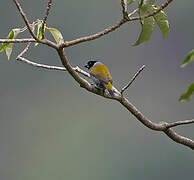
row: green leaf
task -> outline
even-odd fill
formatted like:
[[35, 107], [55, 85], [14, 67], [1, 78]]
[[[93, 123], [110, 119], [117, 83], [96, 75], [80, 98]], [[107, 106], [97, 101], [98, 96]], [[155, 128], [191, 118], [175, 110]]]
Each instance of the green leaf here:
[[[169, 27], [168, 17], [167, 16], [164, 12], [165, 11], [161, 11], [155, 15], [154, 14], [154, 18], [160, 29], [162, 33], [163, 37], [168, 37]], [[159, 9], [160, 8], [159, 6], [155, 6], [154, 9], [155, 10]]]
[[194, 48], [193, 51], [192, 49], [184, 60], [182, 64], [181, 63], [181, 67], [185, 67], [188, 63], [193, 62], [194, 62]]
[[[2, 43], [2, 44], [0, 48], [0, 52], [4, 51], [4, 49], [8, 58], [8, 61], [12, 52], [13, 44], [14, 43]], [[17, 36], [21, 31], [20, 29], [12, 29], [9, 33], [7, 37], [7, 39], [15, 39]]]
[[188, 87], [187, 92], [183, 93], [179, 99], [179, 101], [183, 102], [184, 101], [188, 101], [192, 98], [191, 97], [194, 93], [194, 83], [192, 84]]
[[[38, 26], [37, 26], [37, 37], [38, 37], [38, 39], [42, 39], [42, 26], [43, 26], [43, 21], [42, 20], [39, 20]], [[35, 46], [37, 46], [38, 45], [38, 42], [35, 43]], [[45, 28], [44, 28], [44, 31], [45, 31]], [[44, 26], [44, 27], [46, 27]]]
[[[154, 17], [147, 17], [149, 18], [144, 18], [140, 20], [142, 28], [142, 29], [138, 39], [133, 46], [136, 46], [144, 42], [146, 42], [150, 40], [153, 30], [155, 26], [155, 22]], [[140, 9], [140, 12], [139, 13], [141, 17], [143, 17], [148, 14], [152, 12], [153, 12], [153, 7], [150, 5], [142, 5]]]
[[[6, 48], [6, 46], [7, 48], [10, 43], [2, 43], [1, 47], [0, 48], [0, 52], [3, 52]], [[6, 39], [13, 39], [14, 35], [14, 34], [13, 30], [11, 30], [8, 35]]]
[[13, 43], [9, 43], [5, 50], [8, 60], [9, 60], [12, 52]]
[[48, 28], [48, 29], [54, 38], [57, 43], [61, 43], [59, 42], [63, 41], [63, 37], [60, 31], [54, 28]]

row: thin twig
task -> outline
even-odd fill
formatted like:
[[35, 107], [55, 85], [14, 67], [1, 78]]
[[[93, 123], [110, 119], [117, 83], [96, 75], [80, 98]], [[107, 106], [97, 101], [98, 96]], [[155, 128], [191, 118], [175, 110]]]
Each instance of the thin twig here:
[[54, 43], [46, 39], [41, 39], [43, 40], [38, 39], [34, 33], [28, 20], [25, 14], [22, 9], [22, 8], [18, 2], [17, 0], [13, 0], [21, 15], [31, 35], [36, 41], [37, 42], [44, 44], [45, 44], [56, 49], [58, 48], [57, 44]]
[[[23, 57], [17, 57], [17, 61], [18, 60], [32, 66], [44, 69], [51, 70], [63, 71], [67, 71], [66, 68], [62, 67], [48, 65], [44, 64], [36, 63], [27, 59]], [[81, 69], [77, 66], [72, 68], [74, 69], [74, 70], [79, 73], [85, 76], [86, 77], [90, 77], [89, 73], [86, 72]]]
[[29, 22], [24, 12], [23, 11], [21, 6], [17, 0], [13, 0], [21, 15], [30, 33], [33, 38], [38, 42], [40, 41], [36, 36], [33, 31]]
[[48, 3], [46, 11], [45, 16], [43, 19], [42, 30], [42, 39], [44, 39], [45, 38], [44, 33], [45, 25], [50, 11], [52, 3], [52, 0], [48, 0]]
[[25, 43], [32, 42], [36, 42], [36, 40], [32, 38], [28, 38], [24, 39], [0, 39], [0, 43]]
[[166, 126], [166, 128], [170, 128], [181, 125], [189, 124], [194, 123], [194, 119], [190, 120], [187, 120], [179, 121], [171, 123], [168, 123]]
[[128, 15], [126, 9], [127, 11], [127, 6], [126, 2], [127, 4], [126, 0], [121, 0], [121, 4], [122, 10], [123, 19], [128, 19]]
[[162, 10], [166, 8], [173, 0], [168, 0], [163, 4], [162, 4], [160, 8], [156, 10], [149, 14], [142, 17], [139, 16], [135, 17], [129, 18], [129, 21], [133, 21], [138, 20], [145, 18], [147, 18], [155, 15], [161, 11]]
[[145, 67], [145, 65], [143, 65], [136, 73], [127, 85], [122, 88], [120, 93], [121, 93], [122, 96], [124, 92], [131, 84], [132, 84], [137, 77], [143, 70]]
[[23, 54], [25, 54], [28, 50], [31, 44], [31, 42], [29, 42], [25, 48], [23, 50], [17, 57], [16, 59], [21, 58], [19, 57], [23, 56]]
[[139, 9], [137, 8], [138, 9], [134, 9], [130, 14], [129, 12], [128, 17], [130, 17], [136, 13], [136, 11], [137, 13]]
[[[22, 56], [27, 52], [29, 48], [31, 43], [28, 43], [27, 45], [21, 53], [17, 56], [16, 60], [20, 61], [32, 66], [45, 69], [51, 70], [66, 71], [67, 71], [66, 68], [63, 67], [53, 66], [42, 64], [31, 61], [23, 57]], [[73, 68], [75, 71], [85, 76], [86, 77], [90, 77], [90, 74], [84, 71], [77, 66]]]

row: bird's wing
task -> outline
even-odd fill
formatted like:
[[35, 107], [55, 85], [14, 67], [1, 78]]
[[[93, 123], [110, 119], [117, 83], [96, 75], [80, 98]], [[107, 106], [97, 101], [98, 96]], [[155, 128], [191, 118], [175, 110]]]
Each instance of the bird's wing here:
[[95, 66], [91, 69], [90, 73], [91, 75], [107, 84], [109, 83], [107, 82], [111, 82], [112, 84], [112, 78], [108, 69], [105, 65], [101, 64]]

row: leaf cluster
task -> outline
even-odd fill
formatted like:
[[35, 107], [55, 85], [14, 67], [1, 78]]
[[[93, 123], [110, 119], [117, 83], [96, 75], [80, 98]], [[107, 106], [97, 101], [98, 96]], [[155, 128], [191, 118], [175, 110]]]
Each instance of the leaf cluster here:
[[155, 2], [152, 0], [143, 0], [145, 1], [140, 1], [139, 8], [139, 12], [141, 28], [141, 32], [138, 39], [133, 45], [136, 46], [141, 44], [141, 43], [149, 41], [151, 37], [156, 24], [158, 25], [161, 31], [164, 38], [167, 37], [168, 37], [169, 28], [169, 24], [167, 15], [162, 10], [155, 15], [149, 17], [145, 17], [148, 15], [153, 13], [161, 7], [153, 4]]
[[[44, 31], [42, 30], [43, 28], [43, 20], [39, 20], [39, 19], [32, 24], [32, 27], [34, 30], [37, 26], [36, 35], [37, 33], [37, 38], [41, 40], [43, 37], [42, 33], [45, 32], [46, 28], [49, 31], [57, 43], [59, 43], [63, 41], [63, 37], [59, 30], [55, 29], [56, 28], [51, 28], [44, 26]], [[12, 52], [13, 46], [14, 43], [6, 42], [4, 43], [2, 43], [0, 47], [0, 53], [4, 51], [5, 51], [6, 54], [9, 61]], [[28, 29], [26, 28], [28, 27], [23, 27], [25, 28], [15, 28], [11, 30], [8, 34], [6, 39], [16, 39], [16, 38], [18, 35]], [[38, 42], [35, 42], [35, 46], [39, 45], [38, 44]]]
[[[187, 89], [187, 91], [180, 96], [179, 101], [189, 101], [194, 93], [194, 83], [190, 85]], [[181, 65], [181, 67], [185, 67], [187, 65], [192, 62], [194, 62], [194, 49], [190, 51], [186, 57]]]

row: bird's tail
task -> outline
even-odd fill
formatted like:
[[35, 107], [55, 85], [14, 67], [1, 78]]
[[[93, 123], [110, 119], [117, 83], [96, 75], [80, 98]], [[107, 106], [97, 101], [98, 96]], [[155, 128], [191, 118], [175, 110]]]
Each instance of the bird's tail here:
[[113, 97], [114, 97], [114, 94], [113, 90], [108, 90], [109, 94]]

